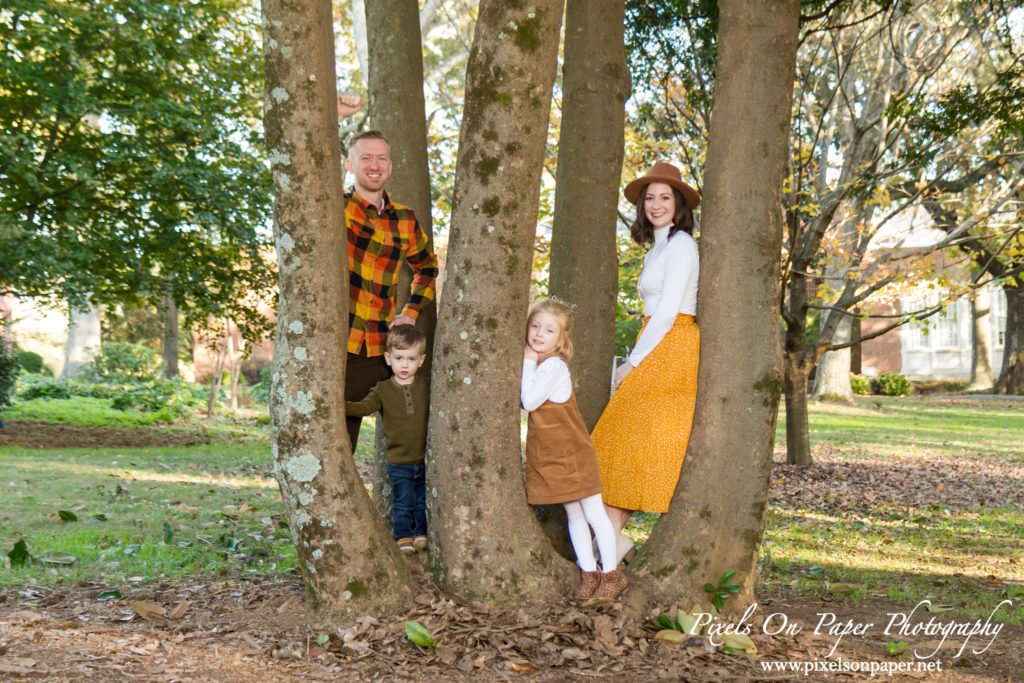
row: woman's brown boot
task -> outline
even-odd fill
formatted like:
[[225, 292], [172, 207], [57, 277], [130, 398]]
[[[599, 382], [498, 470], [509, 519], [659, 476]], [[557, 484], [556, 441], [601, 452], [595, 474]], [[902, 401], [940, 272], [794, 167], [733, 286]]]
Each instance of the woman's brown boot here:
[[601, 573], [597, 570], [590, 572], [582, 571], [581, 583], [574, 594], [574, 598], [582, 600], [592, 597], [599, 586], [601, 579]]
[[621, 570], [617, 569], [611, 572], [601, 574], [600, 584], [593, 596], [599, 598], [616, 599], [625, 588], [627, 584], [627, 579]]

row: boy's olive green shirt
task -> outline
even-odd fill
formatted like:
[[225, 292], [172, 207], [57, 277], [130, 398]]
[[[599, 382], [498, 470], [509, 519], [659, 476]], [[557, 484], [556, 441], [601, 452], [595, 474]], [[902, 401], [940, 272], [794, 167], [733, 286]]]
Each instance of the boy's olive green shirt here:
[[367, 416], [380, 411], [382, 426], [386, 440], [386, 457], [391, 464], [417, 464], [423, 462], [424, 458], [429, 397], [429, 383], [417, 376], [411, 385], [399, 385], [393, 377], [381, 381], [372, 388], [366, 398], [360, 401], [346, 403], [346, 416]]

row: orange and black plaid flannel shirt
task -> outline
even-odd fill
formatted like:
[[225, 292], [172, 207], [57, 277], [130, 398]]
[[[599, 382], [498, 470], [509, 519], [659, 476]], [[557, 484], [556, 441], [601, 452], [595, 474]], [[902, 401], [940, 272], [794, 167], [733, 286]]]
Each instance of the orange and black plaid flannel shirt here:
[[385, 192], [383, 212], [378, 213], [376, 206], [367, 203], [353, 191], [346, 195], [346, 219], [348, 234], [348, 257], [350, 284], [348, 352], [358, 354], [364, 346], [368, 357], [380, 356], [384, 353], [388, 325], [394, 315], [397, 276], [403, 253], [414, 273], [411, 294], [402, 312], [416, 320], [425, 302], [433, 299], [435, 282], [438, 272], [436, 255], [429, 249], [427, 238], [410, 208], [393, 203]]

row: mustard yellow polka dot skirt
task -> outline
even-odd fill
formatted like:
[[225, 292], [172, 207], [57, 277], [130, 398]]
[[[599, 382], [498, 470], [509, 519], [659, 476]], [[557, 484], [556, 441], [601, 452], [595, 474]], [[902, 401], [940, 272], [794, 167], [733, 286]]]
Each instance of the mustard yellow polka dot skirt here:
[[692, 315], [680, 315], [664, 338], [626, 378], [613, 395], [592, 434], [597, 453], [603, 485], [602, 499], [605, 503], [626, 509], [660, 513], [667, 511], [677, 482], [688, 445], [695, 405], [699, 349], [699, 331]]

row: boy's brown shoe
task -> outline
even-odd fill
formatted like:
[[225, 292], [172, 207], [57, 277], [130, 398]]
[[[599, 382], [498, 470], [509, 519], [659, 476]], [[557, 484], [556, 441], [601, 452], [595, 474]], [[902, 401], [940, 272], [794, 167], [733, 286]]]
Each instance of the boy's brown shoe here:
[[402, 538], [397, 540], [397, 544], [400, 550], [403, 554], [410, 555], [415, 554], [416, 550], [414, 544], [413, 539], [409, 538]]
[[427, 535], [420, 535], [415, 537], [413, 541], [413, 545], [416, 551], [423, 551], [427, 548], [428, 540]]

